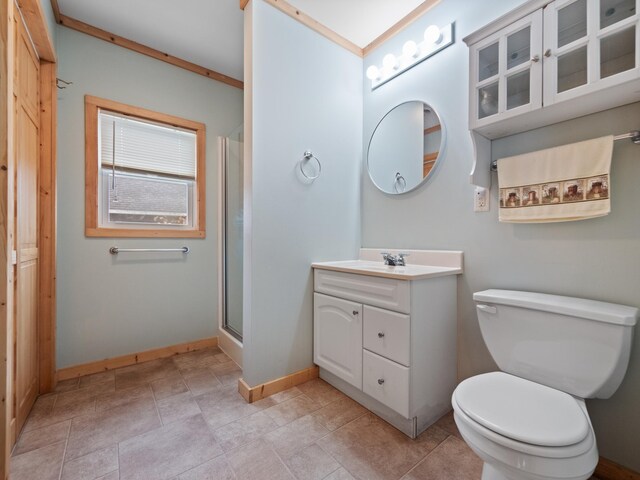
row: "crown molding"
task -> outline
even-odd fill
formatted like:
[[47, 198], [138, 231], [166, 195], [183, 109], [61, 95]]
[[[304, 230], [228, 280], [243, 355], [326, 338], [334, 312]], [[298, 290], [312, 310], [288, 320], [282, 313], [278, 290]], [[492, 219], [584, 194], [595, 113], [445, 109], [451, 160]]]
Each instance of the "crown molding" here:
[[128, 39], [88, 24], [60, 13], [60, 24], [72, 29], [100, 39], [116, 45], [136, 52], [192, 72], [243, 90], [244, 83], [241, 81], [218, 72], [160, 51], [153, 48]]

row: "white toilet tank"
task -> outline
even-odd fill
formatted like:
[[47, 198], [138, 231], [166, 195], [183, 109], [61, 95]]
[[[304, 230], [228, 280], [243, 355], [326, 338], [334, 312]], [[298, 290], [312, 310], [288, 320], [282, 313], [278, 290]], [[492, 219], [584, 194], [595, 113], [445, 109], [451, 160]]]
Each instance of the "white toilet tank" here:
[[473, 297], [476, 303], [480, 327], [484, 340], [492, 356], [502, 371], [549, 386], [582, 398], [609, 398], [618, 388], [626, 372], [628, 364], [634, 330], [638, 316], [638, 308], [584, 299], [528, 292], [491, 289], [475, 293]]

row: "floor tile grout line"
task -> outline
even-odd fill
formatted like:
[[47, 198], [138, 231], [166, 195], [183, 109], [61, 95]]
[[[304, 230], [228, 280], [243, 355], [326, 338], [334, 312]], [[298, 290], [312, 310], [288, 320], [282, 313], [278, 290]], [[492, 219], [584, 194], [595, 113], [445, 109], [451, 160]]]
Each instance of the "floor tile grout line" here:
[[119, 479], [120, 477], [120, 455], [119, 442], [116, 442], [117, 457], [116, 455], [117, 464], [118, 478]]
[[58, 480], [61, 480], [64, 468], [64, 466], [66, 462], [66, 457], [67, 449], [69, 441], [72, 423], [72, 419], [69, 423], [69, 427], [65, 441], [65, 444], [63, 452], [62, 459], [60, 466], [60, 470], [58, 476]]
[[155, 407], [156, 413], [160, 422], [161, 427], [165, 426], [165, 425], [160, 414], [155, 393], [151, 385], [151, 382], [147, 382], [147, 385], [151, 392]]
[[[299, 478], [295, 475], [293, 473], [289, 468], [286, 462], [273, 446], [267, 440], [268, 446], [270, 449], [276, 456], [283, 465], [288, 473], [290, 474], [293, 479]], [[313, 444], [313, 443], [310, 444], [305, 446], [293, 453], [292, 456], [296, 454], [299, 451]]]
[[[317, 445], [320, 449], [337, 463], [338, 467], [323, 477], [323, 479], [327, 478], [341, 468], [346, 469], [344, 470], [351, 474], [351, 472], [337, 459], [329, 452], [326, 451], [321, 445], [317, 444], [317, 441], [310, 445]], [[309, 447], [304, 447], [307, 448]]]
[[[319, 444], [317, 442], [327, 437], [332, 434], [337, 432], [348, 425], [356, 421], [371, 412], [365, 409], [363, 413], [352, 420], [339, 427], [323, 436], [315, 440], [314, 444], [316, 444], [332, 458], [336, 461], [341, 468], [345, 469], [349, 474], [355, 478], [354, 474], [346, 466], [341, 463], [339, 459], [335, 457], [332, 453], [327, 451]], [[334, 473], [337, 469], [323, 478], [325, 478]], [[332, 402], [326, 405], [330, 405]]]
[[414, 465], [400, 477], [400, 480], [404, 479], [408, 475], [426, 460], [430, 456], [445, 442], [450, 438], [455, 436], [446, 432], [443, 428], [437, 427], [448, 435], [441, 441]]
[[[398, 478], [401, 479], [413, 470], [444, 442], [453, 435], [441, 428], [436, 426], [441, 431], [446, 434], [445, 438], [439, 442], [413, 465], [404, 473]], [[316, 443], [332, 434], [337, 432], [366, 415], [371, 414], [386, 423], [388, 423], [366, 408], [363, 413], [356, 418], [348, 422], [323, 436], [316, 439], [314, 443]], [[323, 448], [322, 450], [327, 453], [348, 472], [352, 475], [355, 475], [333, 455], [329, 452], [327, 452]], [[435, 427], [435, 424], [433, 424], [427, 428]], [[323, 446], [317, 445], [321, 448]], [[389, 424], [394, 428], [391, 424]]]
[[[296, 454], [306, 448], [312, 445], [317, 444], [319, 448], [329, 455], [340, 466], [322, 478], [326, 478], [340, 468], [344, 468], [349, 474], [353, 475], [353, 473], [329, 452], [322, 448], [317, 442], [357, 420], [368, 413], [373, 413], [367, 410], [356, 418], [346, 423], [340, 427], [332, 431], [331, 431], [323, 425], [324, 428], [328, 430], [328, 433], [316, 439], [312, 442], [294, 451], [291, 456]], [[266, 440], [270, 447], [282, 462], [288, 470], [286, 462], [278, 452], [271, 446], [271, 442]], [[299, 420], [303, 418], [312, 416], [317, 410], [315, 411], [300, 417], [294, 421]], [[289, 425], [294, 422], [290, 422], [282, 426], [278, 426], [274, 431]], [[325, 405], [325, 407], [339, 400], [337, 399]], [[282, 402], [280, 405], [287, 402]], [[262, 438], [266, 435], [264, 435], [259, 438]], [[252, 442], [248, 442], [246, 445]], [[234, 448], [230, 452], [236, 449]], [[294, 475], [295, 478], [298, 478]]]

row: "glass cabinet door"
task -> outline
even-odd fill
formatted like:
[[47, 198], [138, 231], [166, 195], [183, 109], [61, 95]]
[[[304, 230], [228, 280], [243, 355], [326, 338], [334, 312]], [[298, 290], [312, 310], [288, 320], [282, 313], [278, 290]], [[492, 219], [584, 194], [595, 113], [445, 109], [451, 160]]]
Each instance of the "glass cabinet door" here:
[[506, 28], [474, 47], [474, 86], [471, 124], [475, 125], [488, 123], [527, 111], [541, 106], [542, 75], [541, 71], [542, 37], [542, 11], [537, 11]]
[[638, 54], [636, 50], [638, 31], [638, 0], [599, 0], [598, 11], [599, 28], [598, 32], [599, 68], [599, 78], [603, 79], [624, 72], [638, 68]]
[[587, 66], [587, 47], [588, 39], [587, 16], [587, 0], [577, 0], [559, 9], [557, 13], [557, 28], [554, 34], [557, 38], [557, 49], [556, 53], [557, 61], [556, 79], [557, 83], [557, 92], [560, 93], [587, 84], [588, 79]]
[[[545, 94], [544, 103], [549, 104], [588, 93], [592, 91], [626, 81], [638, 70], [638, 6], [640, 0], [557, 0], [545, 7], [545, 29], [544, 88]], [[611, 80], [602, 82], [610, 76]], [[627, 72], [627, 75], [615, 76]]]

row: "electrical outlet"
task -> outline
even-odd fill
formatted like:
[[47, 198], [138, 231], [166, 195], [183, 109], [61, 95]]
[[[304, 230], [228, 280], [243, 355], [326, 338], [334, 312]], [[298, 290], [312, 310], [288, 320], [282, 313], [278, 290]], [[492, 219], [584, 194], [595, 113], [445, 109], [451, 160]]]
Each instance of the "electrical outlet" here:
[[485, 212], [489, 211], [489, 191], [487, 188], [476, 186], [474, 192], [474, 212]]

